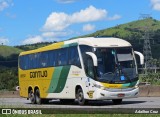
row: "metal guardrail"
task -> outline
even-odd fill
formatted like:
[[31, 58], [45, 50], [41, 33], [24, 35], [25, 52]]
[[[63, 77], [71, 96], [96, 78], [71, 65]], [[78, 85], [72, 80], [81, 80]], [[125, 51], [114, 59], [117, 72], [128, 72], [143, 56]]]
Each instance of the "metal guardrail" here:
[[141, 82], [140, 81], [139, 86], [146, 85], [151, 85], [151, 83], [149, 82]]

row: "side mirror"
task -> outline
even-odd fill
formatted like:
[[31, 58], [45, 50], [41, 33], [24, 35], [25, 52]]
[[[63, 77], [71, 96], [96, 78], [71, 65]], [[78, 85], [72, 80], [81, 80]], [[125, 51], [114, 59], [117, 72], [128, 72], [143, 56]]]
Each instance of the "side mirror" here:
[[91, 56], [91, 57], [93, 61], [93, 65], [96, 66], [97, 66], [97, 57], [94, 53], [90, 52], [86, 52], [87, 55]]
[[140, 64], [143, 65], [144, 63], [144, 58], [143, 54], [137, 51], [134, 51], [135, 54], [139, 55], [140, 59]]

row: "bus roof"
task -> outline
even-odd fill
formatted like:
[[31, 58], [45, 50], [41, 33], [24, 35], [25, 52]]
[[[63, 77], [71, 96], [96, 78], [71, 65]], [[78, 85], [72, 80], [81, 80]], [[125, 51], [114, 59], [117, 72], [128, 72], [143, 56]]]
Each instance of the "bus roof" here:
[[94, 47], [128, 47], [132, 45], [128, 42], [122, 39], [110, 37], [87, 37], [85, 38], [79, 38], [65, 41], [56, 43], [54, 43], [50, 45], [43, 47], [33, 50], [22, 52], [21, 51], [20, 55], [24, 55], [33, 53], [40, 52], [44, 51], [57, 49], [60, 48], [67, 47], [67, 45], [71, 45], [77, 43], [79, 45], [86, 45]]
[[76, 43], [78, 43], [80, 45], [87, 45], [95, 47], [127, 47], [132, 45], [128, 42], [122, 39], [110, 37], [87, 37], [85, 38], [79, 38], [71, 40], [65, 41], [65, 44]]

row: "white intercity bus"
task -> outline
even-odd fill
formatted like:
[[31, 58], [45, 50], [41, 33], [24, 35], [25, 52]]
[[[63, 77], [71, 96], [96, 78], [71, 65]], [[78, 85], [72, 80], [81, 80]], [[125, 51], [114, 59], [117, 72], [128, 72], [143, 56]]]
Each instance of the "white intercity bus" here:
[[39, 104], [44, 103], [51, 99], [60, 99], [60, 101], [65, 102], [74, 101], [76, 98], [80, 105], [84, 105], [88, 100], [112, 100], [114, 104], [120, 104], [122, 101], [122, 99], [129, 98], [134, 98], [138, 96], [139, 90], [139, 83], [137, 65], [135, 57], [135, 54], [139, 55], [141, 65], [144, 63], [144, 59], [143, 55], [139, 52], [133, 50], [132, 45], [128, 42], [124, 40], [118, 38], [106, 37], [89, 37], [85, 38], [81, 38], [55, 43], [48, 46], [33, 50], [24, 52], [21, 53], [19, 57], [19, 78], [20, 92], [20, 96], [28, 98], [32, 101], [30, 102]]

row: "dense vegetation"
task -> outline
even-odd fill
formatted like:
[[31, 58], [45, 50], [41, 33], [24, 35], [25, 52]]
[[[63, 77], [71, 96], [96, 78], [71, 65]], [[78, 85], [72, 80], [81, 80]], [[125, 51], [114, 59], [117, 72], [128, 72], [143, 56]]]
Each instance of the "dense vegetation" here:
[[11, 90], [15, 90], [15, 86], [19, 85], [18, 84], [18, 77], [17, 79], [18, 74], [17, 67], [7, 68], [9, 67], [4, 67], [0, 66], [0, 90], [5, 90], [6, 89]]
[[[150, 38], [151, 46], [152, 50], [153, 60], [150, 61], [153, 66], [157, 66], [160, 67], [160, 21], [150, 18], [147, 19], [134, 21], [129, 23], [118, 25], [114, 27], [102, 30], [97, 31], [94, 33], [82, 36], [80, 37], [87, 37], [91, 36], [96, 37], [116, 37], [124, 39], [128, 41], [133, 45], [135, 51], [136, 50], [142, 52], [143, 52], [143, 41], [144, 43], [143, 37], [146, 31], [150, 33]], [[12, 90], [17, 84], [18, 86], [18, 75], [17, 71], [18, 61], [18, 56], [20, 52], [34, 49], [48, 45], [55, 42], [42, 42], [44, 43], [31, 44], [27, 45], [23, 45], [12, 47], [8, 46], [0, 45], [0, 90], [5, 89], [7, 89]], [[160, 84], [159, 82], [159, 78], [160, 74], [153, 74], [149, 73], [149, 74], [142, 77], [142, 81], [146, 82], [144, 81], [150, 82], [154, 84]]]

